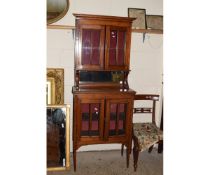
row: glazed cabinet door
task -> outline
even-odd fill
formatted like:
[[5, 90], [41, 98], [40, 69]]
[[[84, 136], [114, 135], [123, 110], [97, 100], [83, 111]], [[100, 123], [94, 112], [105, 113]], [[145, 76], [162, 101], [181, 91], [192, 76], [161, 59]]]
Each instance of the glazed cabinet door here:
[[102, 99], [95, 99], [90, 97], [88, 98], [82, 98], [78, 100], [78, 104], [76, 104], [78, 109], [77, 117], [78, 129], [78, 137], [80, 140], [81, 141], [95, 140], [101, 140], [103, 139], [103, 135], [104, 129], [103, 131], [104, 125], [104, 100]]
[[105, 140], [112, 140], [117, 138], [124, 139], [122, 138], [126, 139], [128, 136], [128, 135], [131, 125], [131, 113], [130, 113], [132, 109], [131, 100], [129, 99], [108, 99], [110, 100], [106, 100], [106, 109], [105, 128]]
[[127, 35], [130, 35], [130, 29], [127, 27], [122, 27], [106, 26], [106, 55], [105, 67], [106, 69], [123, 70], [128, 70], [129, 68], [129, 58], [130, 42], [129, 38], [131, 38]]
[[82, 24], [84, 25], [79, 25], [76, 35], [76, 51], [75, 49], [76, 55], [76, 69], [96, 70], [99, 70], [104, 69], [104, 44], [105, 30], [105, 26], [101, 25], [86, 25]]

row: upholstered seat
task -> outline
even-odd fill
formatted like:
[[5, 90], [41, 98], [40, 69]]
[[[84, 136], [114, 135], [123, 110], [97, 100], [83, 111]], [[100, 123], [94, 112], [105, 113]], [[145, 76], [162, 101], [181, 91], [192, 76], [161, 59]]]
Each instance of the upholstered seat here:
[[157, 126], [152, 123], [134, 123], [133, 126], [133, 136], [137, 138], [138, 139], [139, 147], [141, 152], [145, 150], [150, 148], [153, 145], [161, 140], [163, 140], [163, 133]]

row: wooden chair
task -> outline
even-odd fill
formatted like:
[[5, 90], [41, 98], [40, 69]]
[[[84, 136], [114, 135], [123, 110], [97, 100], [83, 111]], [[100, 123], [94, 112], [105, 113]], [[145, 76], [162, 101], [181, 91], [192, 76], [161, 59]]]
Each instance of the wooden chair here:
[[[137, 167], [138, 158], [139, 156], [139, 152], [141, 152], [147, 149], [149, 149], [148, 152], [151, 152], [155, 143], [159, 143], [163, 142], [163, 133], [156, 125], [155, 119], [156, 101], [160, 100], [159, 99], [159, 95], [147, 94], [142, 95], [140, 94], [136, 94], [134, 99], [135, 101], [137, 100], [152, 101], [152, 107], [135, 107], [133, 113], [143, 114], [147, 113], [152, 115], [150, 115], [152, 118], [152, 122], [142, 123], [133, 123], [133, 132], [132, 137], [134, 146], [133, 147], [134, 168], [134, 171], [136, 171]], [[121, 155], [123, 155], [124, 144], [123, 146], [122, 144]]]

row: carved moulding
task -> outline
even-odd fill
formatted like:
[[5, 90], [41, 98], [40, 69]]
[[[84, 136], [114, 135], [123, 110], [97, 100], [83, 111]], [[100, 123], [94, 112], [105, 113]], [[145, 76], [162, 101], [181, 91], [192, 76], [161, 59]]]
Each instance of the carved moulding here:
[[[47, 94], [51, 96], [52, 97], [48, 98], [47, 99], [47, 104], [62, 105], [64, 104], [64, 69], [60, 68], [47, 68], [47, 84], [48, 82], [52, 88], [47, 88]], [[48, 90], [51, 89], [51, 90], [49, 93]], [[51, 99], [50, 102], [48, 99]], [[51, 82], [52, 82], [54, 83], [50, 84]]]

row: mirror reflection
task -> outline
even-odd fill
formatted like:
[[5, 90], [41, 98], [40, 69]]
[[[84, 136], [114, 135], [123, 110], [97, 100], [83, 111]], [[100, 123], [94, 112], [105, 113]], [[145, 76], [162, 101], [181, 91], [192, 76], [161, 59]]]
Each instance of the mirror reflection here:
[[69, 170], [70, 168], [70, 113], [69, 115], [70, 109], [70, 105], [64, 104], [66, 105], [47, 105], [46, 108], [46, 115], [47, 135], [47, 145], [46, 143], [47, 149], [47, 162], [46, 160], [47, 166], [47, 171], [56, 171]]
[[118, 82], [123, 81], [123, 71], [80, 71], [80, 82]]
[[65, 145], [66, 144], [65, 139], [66, 135], [65, 131], [66, 125], [66, 115], [64, 109], [60, 108], [47, 108], [47, 167], [64, 167], [65, 165], [66, 160]]
[[63, 17], [64, 17], [64, 16], [67, 12], [69, 8], [69, 0], [47, 0], [47, 24], [50, 24], [57, 21]]

